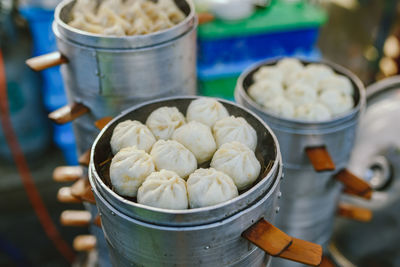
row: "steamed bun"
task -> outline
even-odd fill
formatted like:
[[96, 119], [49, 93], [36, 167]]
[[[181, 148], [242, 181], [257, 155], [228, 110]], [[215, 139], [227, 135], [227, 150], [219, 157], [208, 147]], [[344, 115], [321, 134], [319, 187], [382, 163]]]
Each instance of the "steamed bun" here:
[[190, 104], [187, 110], [186, 116], [188, 121], [197, 121], [202, 123], [210, 127], [212, 127], [216, 121], [229, 116], [229, 114], [225, 107], [221, 103], [214, 99], [210, 98], [198, 98], [200, 99], [193, 100]]
[[210, 127], [199, 122], [195, 121], [191, 121], [177, 129], [173, 134], [172, 139], [182, 144], [193, 153], [197, 160], [198, 164], [203, 163], [211, 159], [213, 155], [216, 150], [216, 144], [210, 128]]
[[315, 102], [317, 99], [317, 93], [315, 89], [311, 86], [307, 84], [301, 83], [296, 83], [287, 89], [286, 95], [289, 100], [296, 106], [302, 105]]
[[111, 145], [112, 152], [114, 155], [121, 149], [126, 147], [135, 146], [139, 149], [144, 150], [147, 152], [151, 151], [152, 146], [156, 141], [155, 137], [149, 129], [144, 125], [141, 122], [137, 121], [126, 120], [118, 124], [113, 131], [110, 143]]
[[246, 146], [238, 142], [224, 143], [216, 152], [213, 157], [211, 163], [211, 167], [217, 170], [225, 173], [229, 175], [233, 180], [238, 189], [241, 190], [251, 186], [260, 174], [261, 166], [255, 155], [253, 151]]
[[195, 156], [186, 147], [179, 143], [173, 140], [158, 140], [154, 145], [151, 151], [150, 155], [152, 156], [157, 170], [161, 171], [160, 170], [164, 169], [176, 172], [179, 176], [185, 179], [195, 170], [197, 169], [197, 162]]
[[280, 83], [282, 82], [284, 78], [284, 74], [283, 73], [280, 69], [275, 66], [262, 66], [258, 71], [254, 73], [253, 78], [255, 82], [262, 80], [266, 80], [279, 82]]
[[323, 91], [319, 97], [320, 102], [326, 106], [327, 106], [333, 115], [339, 115], [344, 113], [352, 109], [354, 105], [354, 101], [352, 97], [344, 94], [339, 91], [330, 89], [328, 90]]
[[314, 103], [312, 104], [305, 104], [297, 107], [295, 113], [295, 117], [299, 119], [308, 120], [319, 121], [326, 120], [330, 119], [332, 115], [330, 111], [326, 106], [321, 104], [322, 103]]
[[255, 151], [257, 144], [257, 134], [253, 127], [242, 117], [237, 117], [231, 116], [217, 121], [213, 127], [213, 132], [218, 148], [222, 146], [223, 144], [228, 143], [233, 141], [237, 141], [247, 146], [252, 150]]
[[207, 169], [199, 169], [190, 175], [187, 181], [187, 187], [189, 198], [189, 202], [190, 208], [197, 208], [215, 205], [232, 199], [238, 195], [237, 189], [232, 179], [226, 174], [222, 172], [216, 170], [212, 168]]
[[154, 172], [148, 176], [141, 186], [138, 191], [137, 197], [138, 203], [154, 207], [168, 209], [180, 210], [188, 208], [188, 200], [186, 184], [185, 180], [179, 177], [175, 172], [166, 170], [162, 170], [158, 172]]
[[290, 101], [284, 96], [282, 95], [283, 96], [278, 96], [271, 101], [268, 101], [264, 102], [264, 106], [265, 110], [269, 111], [279, 116], [286, 118], [293, 118], [293, 117], [295, 113], [295, 109], [294, 104]]
[[185, 118], [183, 114], [175, 107], [162, 107], [153, 111], [149, 116], [146, 121], [146, 125], [152, 132], [157, 139], [161, 139], [166, 140], [170, 139], [174, 131], [185, 123]]
[[350, 80], [346, 77], [342, 75], [332, 75], [324, 79], [320, 80], [318, 89], [321, 94], [323, 91], [332, 89], [333, 90], [337, 90], [346, 95], [350, 95], [350, 96], [354, 94], [354, 91], [353, 86]]
[[118, 194], [125, 196], [132, 197], [136, 197], [138, 189], [148, 175], [155, 171], [155, 167], [152, 159], [150, 155], [143, 150], [139, 150], [135, 147], [127, 147], [120, 150], [113, 158], [111, 162], [110, 169], [110, 179], [114, 189]]
[[267, 102], [272, 101], [274, 101], [275, 98], [284, 94], [284, 90], [281, 84], [275, 81], [260, 81], [250, 86], [248, 90], [248, 93], [256, 103], [262, 105]]

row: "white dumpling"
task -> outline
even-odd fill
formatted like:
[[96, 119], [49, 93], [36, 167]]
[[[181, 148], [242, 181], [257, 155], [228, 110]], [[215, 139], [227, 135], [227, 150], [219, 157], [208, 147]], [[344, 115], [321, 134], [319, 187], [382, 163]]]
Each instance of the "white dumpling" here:
[[186, 113], [186, 117], [188, 121], [197, 121], [209, 126], [212, 127], [216, 121], [229, 116], [229, 114], [225, 107], [221, 103], [214, 99], [210, 98], [198, 98], [200, 99], [193, 100], [190, 104], [188, 108]]
[[177, 129], [173, 134], [172, 139], [182, 144], [192, 152], [196, 158], [199, 165], [200, 164], [210, 160], [216, 150], [216, 144], [213, 136], [210, 127], [199, 122], [195, 121], [191, 121]]
[[278, 96], [271, 101], [265, 101], [263, 105], [265, 109], [266, 110], [278, 116], [286, 118], [293, 118], [295, 114], [295, 108], [292, 102], [291, 102], [284, 96]]
[[179, 210], [186, 209], [188, 208], [188, 200], [186, 184], [185, 180], [179, 177], [175, 172], [166, 170], [162, 170], [158, 172], [154, 172], [148, 176], [141, 186], [138, 191], [137, 199], [138, 203], [145, 205], [159, 208]]
[[152, 132], [157, 139], [161, 139], [166, 140], [170, 139], [174, 131], [185, 123], [185, 118], [183, 114], [175, 107], [162, 107], [153, 111], [149, 116], [146, 121], [146, 125]]
[[187, 181], [187, 187], [189, 199], [189, 204], [191, 208], [197, 208], [215, 205], [221, 203], [225, 202], [234, 198], [239, 195], [236, 187], [232, 179], [226, 174], [211, 168], [209, 169], [199, 169], [190, 175]]
[[350, 79], [342, 75], [332, 75], [324, 79], [319, 82], [319, 86], [318, 88], [320, 92], [322, 92], [326, 90], [331, 90], [329, 89], [337, 90], [342, 93], [350, 96], [354, 94], [354, 89]]
[[298, 84], [303, 84], [316, 89], [318, 86], [319, 81], [324, 78], [325, 78], [325, 76], [319, 77], [315, 72], [314, 74], [313, 69], [311, 69], [303, 68], [302, 70], [296, 71], [291, 75], [284, 81], [286, 87], [291, 87]]
[[140, 121], [135, 121], [127, 120], [120, 123], [116, 126], [114, 130], [110, 141], [112, 152], [114, 155], [121, 149], [126, 147], [135, 146], [139, 149], [148, 152], [150, 151], [153, 145], [156, 141], [155, 137], [149, 129], [144, 125]]
[[242, 117], [237, 117], [231, 116], [217, 121], [213, 127], [213, 132], [216, 142], [218, 149], [222, 145], [233, 141], [237, 141], [247, 146], [252, 150], [255, 151], [257, 144], [257, 134], [253, 127]]
[[310, 63], [312, 64], [308, 64], [305, 68], [305, 71], [314, 75], [317, 80], [321, 80], [333, 75], [334, 75], [334, 71], [328, 66], [323, 64], [315, 63]]
[[229, 175], [233, 180], [238, 189], [241, 190], [245, 189], [253, 184], [260, 174], [261, 166], [255, 155], [255, 153], [246, 146], [238, 142], [231, 142], [223, 145], [217, 150], [212, 159], [211, 163], [211, 167], [217, 170], [225, 173]]
[[284, 75], [283, 77], [283, 72], [278, 68], [275, 66], [263, 66], [253, 74], [253, 79], [255, 82], [260, 81], [274, 81], [280, 83], [283, 81]]
[[158, 140], [153, 146], [150, 154], [152, 156], [157, 170], [161, 170], [163, 169], [170, 170], [175, 172], [181, 177], [185, 179], [194, 171], [197, 169], [197, 161], [193, 153], [184, 146], [176, 141], [172, 140]]
[[281, 84], [275, 81], [260, 81], [251, 85], [248, 90], [248, 93], [253, 100], [257, 103], [261, 105], [268, 101], [272, 101], [278, 96], [280, 96], [284, 94], [284, 90]]
[[158, 0], [157, 4], [167, 15], [171, 22], [175, 23], [173, 24], [177, 24], [180, 22], [186, 17], [184, 13], [179, 9], [173, 0]]
[[110, 169], [110, 179], [114, 189], [117, 193], [124, 196], [133, 197], [137, 196], [137, 191], [147, 176], [156, 170], [152, 159], [150, 155], [143, 150], [139, 150], [135, 147], [127, 147], [120, 150], [113, 158], [111, 162]]
[[299, 119], [314, 121], [320, 121], [327, 120], [331, 119], [332, 115], [329, 109], [324, 105], [320, 103], [310, 103], [312, 104], [308, 104], [302, 105], [297, 107], [295, 113], [295, 117]]
[[352, 96], [346, 95], [340, 92], [340, 91], [329, 89], [331, 90], [325, 90], [320, 94], [319, 98], [320, 102], [326, 106], [330, 110], [333, 115], [338, 115], [343, 114], [349, 111], [353, 108], [354, 104], [354, 101]]
[[288, 88], [286, 92], [286, 96], [289, 101], [290, 101], [296, 106], [302, 105], [310, 103], [316, 102], [317, 98], [317, 92], [315, 88], [307, 84], [303, 83], [296, 83]]
[[280, 69], [283, 74], [284, 81], [288, 79], [295, 73], [303, 69], [304, 67], [302, 63], [298, 59], [294, 58], [285, 58], [277, 62], [277, 66], [279, 70]]

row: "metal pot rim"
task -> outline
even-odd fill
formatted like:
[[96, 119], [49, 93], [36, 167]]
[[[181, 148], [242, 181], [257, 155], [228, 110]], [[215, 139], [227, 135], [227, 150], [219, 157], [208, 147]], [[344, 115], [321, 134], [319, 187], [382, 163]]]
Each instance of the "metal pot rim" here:
[[162, 43], [176, 38], [188, 31], [192, 27], [197, 25], [197, 18], [192, 1], [183, 0], [188, 4], [190, 11], [187, 15], [184, 20], [170, 28], [152, 33], [144, 35], [122, 36], [124, 37], [102, 35], [88, 32], [69, 26], [68, 24], [61, 19], [61, 14], [64, 8], [76, 0], [64, 0], [57, 5], [54, 14], [54, 20], [61, 35], [74, 42], [87, 46], [101, 48], [128, 49], [146, 47]]
[[354, 117], [365, 105], [366, 99], [365, 94], [365, 89], [363, 84], [359, 78], [349, 70], [335, 63], [325, 60], [310, 60], [299, 57], [293, 57], [299, 60], [304, 64], [317, 63], [324, 64], [332, 68], [335, 72], [346, 76], [356, 85], [354, 89], [359, 91], [359, 100], [356, 106], [351, 111], [328, 120], [320, 121], [309, 121], [305, 120], [284, 118], [264, 110], [248, 95], [243, 86], [244, 80], [254, 71], [262, 66], [271, 65], [275, 65], [280, 60], [287, 57], [277, 57], [269, 59], [257, 63], [249, 67], [242, 73], [238, 79], [235, 91], [235, 96], [239, 95], [254, 108], [258, 112], [269, 117], [269, 120], [281, 124], [303, 128], [308, 129], [316, 126], [323, 127], [331, 127], [332, 125], [341, 124], [345, 121]]
[[[206, 224], [214, 221], [218, 221], [231, 216], [239, 212], [244, 209], [232, 210], [237, 203], [246, 203], [247, 206], [269, 192], [274, 179], [280, 179], [279, 174], [282, 167], [282, 162], [279, 145], [276, 137], [268, 125], [253, 112], [235, 103], [223, 99], [213, 98], [220, 102], [235, 106], [245, 111], [255, 118], [270, 134], [274, 142], [276, 149], [276, 156], [272, 167], [265, 177], [251, 188], [234, 199], [215, 205], [207, 207], [182, 210], [171, 210], [152, 207], [133, 202], [120, 196], [109, 188], [102, 180], [94, 165], [95, 149], [100, 140], [105, 132], [117, 121], [133, 111], [141, 108], [147, 105], [159, 102], [181, 99], [194, 100], [203, 96], [179, 96], [173, 97], [163, 98], [146, 102], [135, 106], [122, 112], [106, 125], [97, 136], [92, 146], [90, 163], [89, 176], [93, 175], [90, 180], [92, 187], [99, 186], [99, 192], [111, 196], [113, 200], [122, 205], [127, 205], [133, 208], [149, 212], [154, 215], [166, 216], [167, 218], [171, 216], [177, 216], [181, 219], [183, 218], [179, 216], [187, 216], [188, 219], [193, 215], [206, 214], [213, 211], [215, 212], [221, 210], [219, 217], [211, 220], [200, 219], [194, 223], [200, 224]], [[161, 222], [154, 218], [153, 222], [166, 225], [193, 225], [193, 221], [189, 219], [177, 222], [169, 221], [163, 218]], [[259, 195], [252, 201], [247, 200], [251, 195], [261, 190], [262, 194]], [[145, 221], [150, 220], [140, 214], [135, 214], [137, 219]], [[119, 207], [114, 207], [123, 213], [127, 213], [121, 210], [120, 204]], [[263, 192], [262, 187], [268, 187]], [[107, 197], [103, 195], [106, 199]]]

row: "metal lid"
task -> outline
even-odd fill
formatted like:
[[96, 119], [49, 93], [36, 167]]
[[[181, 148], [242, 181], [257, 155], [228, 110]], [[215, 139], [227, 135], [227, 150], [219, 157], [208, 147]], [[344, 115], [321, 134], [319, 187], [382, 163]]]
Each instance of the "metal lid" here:
[[234, 103], [220, 99], [217, 100], [223, 104], [231, 115], [244, 117], [247, 121], [257, 132], [258, 143], [256, 151], [256, 155], [261, 162], [262, 168], [259, 179], [252, 187], [235, 198], [229, 201], [216, 205], [208, 207], [184, 210], [172, 210], [156, 208], [143, 205], [134, 202], [120, 196], [111, 190], [109, 181], [106, 176], [108, 169], [100, 164], [112, 157], [110, 143], [112, 133], [117, 124], [127, 119], [138, 120], [144, 123], [151, 112], [160, 107], [165, 106], [176, 106], [184, 115], [191, 101], [200, 97], [190, 96], [188, 97], [174, 97], [155, 100], [139, 105], [127, 110], [112, 120], [100, 133], [93, 144], [91, 152], [91, 160], [89, 174], [90, 181], [93, 187], [95, 187], [104, 199], [116, 209], [127, 216], [143, 221], [160, 225], [169, 226], [188, 226], [201, 225], [222, 220], [231, 216], [243, 210], [267, 194], [278, 180], [279, 181], [282, 169], [282, 161], [278, 142], [275, 136], [269, 127], [263, 121], [250, 111]]
[[186, 18], [178, 24], [168, 29], [144, 35], [125, 36], [123, 37], [108, 36], [91, 33], [74, 28], [68, 25], [71, 10], [76, 0], [64, 0], [59, 4], [55, 10], [55, 27], [60, 35], [59, 38], [65, 38], [73, 42], [83, 45], [98, 48], [126, 49], [143, 48], [163, 43], [179, 37], [197, 25], [197, 19], [192, 1], [180, 0], [175, 0], [176, 4], [183, 12], [186, 16]]

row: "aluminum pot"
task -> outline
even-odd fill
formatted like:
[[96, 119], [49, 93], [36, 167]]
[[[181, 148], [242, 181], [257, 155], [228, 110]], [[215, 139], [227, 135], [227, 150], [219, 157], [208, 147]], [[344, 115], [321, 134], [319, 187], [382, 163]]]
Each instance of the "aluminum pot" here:
[[335, 222], [335, 229], [330, 250], [335, 260], [342, 266], [400, 266], [400, 258], [398, 241], [400, 237], [399, 229], [400, 223], [400, 144], [399, 140], [400, 126], [398, 122], [398, 115], [400, 111], [400, 76], [395, 76], [371, 85], [367, 88], [367, 109], [361, 121], [356, 143], [350, 159], [349, 169], [370, 183], [376, 191], [369, 202], [351, 197], [342, 196], [343, 201], [374, 211], [374, 218], [368, 223], [362, 224], [338, 218]]
[[256, 153], [259, 157], [263, 167], [262, 173], [253, 187], [232, 200], [215, 206], [185, 210], [168, 210], [145, 206], [121, 197], [111, 190], [108, 175], [108, 166], [103, 163], [108, 162], [112, 156], [110, 145], [110, 139], [114, 128], [119, 122], [129, 119], [144, 122], [149, 114], [154, 110], [163, 106], [176, 106], [184, 115], [191, 101], [198, 97], [177, 97], [156, 100], [133, 107], [112, 120], [101, 132], [94, 143], [92, 148], [89, 178], [96, 198], [96, 202], [101, 216], [102, 224], [111, 255], [111, 260], [115, 266], [240, 266], [248, 265], [253, 266], [262, 266], [269, 265], [270, 257], [259, 248], [242, 237], [242, 233], [262, 220], [273, 221], [277, 210], [277, 202], [280, 195], [279, 188], [282, 172], [280, 152], [278, 143], [274, 135], [267, 125], [251, 112], [233, 103], [223, 100], [219, 100], [227, 109], [231, 115], [244, 117], [257, 131], [258, 143]]
[[[358, 122], [365, 103], [365, 94], [363, 84], [354, 74], [342, 67], [326, 61], [316, 61], [301, 60], [303, 64], [320, 63], [330, 66], [336, 72], [349, 78], [355, 88], [354, 99], [355, 105], [352, 111], [333, 119], [316, 123], [294, 119], [281, 118], [262, 109], [247, 93], [248, 88], [253, 82], [253, 75], [261, 66], [275, 65], [280, 58], [262, 62], [250, 68], [239, 77], [235, 91], [235, 98], [237, 102], [253, 111], [263, 119], [277, 135], [281, 148], [284, 165], [285, 178], [281, 186], [283, 197], [281, 204], [281, 211], [278, 216], [277, 223], [279, 227], [293, 236], [306, 239], [320, 244], [326, 249], [332, 232], [333, 220], [335, 215], [340, 194], [343, 186], [332, 178], [333, 174], [346, 167], [354, 141]], [[336, 171], [332, 170], [321, 172], [316, 172], [306, 151], [315, 148], [323, 148], [333, 161], [336, 167]], [[277, 261], [274, 265], [281, 266], [281, 262]]]

